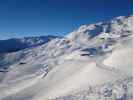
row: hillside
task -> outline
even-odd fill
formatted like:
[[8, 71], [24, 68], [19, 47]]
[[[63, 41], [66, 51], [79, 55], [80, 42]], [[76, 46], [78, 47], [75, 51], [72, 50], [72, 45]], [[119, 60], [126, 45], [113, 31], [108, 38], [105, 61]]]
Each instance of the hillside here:
[[6, 53], [0, 57], [0, 63], [2, 67], [0, 74], [0, 99], [3, 100], [132, 100], [133, 98], [133, 67], [132, 69], [133, 63], [132, 61], [133, 57], [133, 15], [129, 16], [122, 16], [118, 17], [106, 22], [100, 22], [95, 24], [87, 25], [83, 25], [76, 30], [70, 33], [66, 36], [62, 38], [57, 38], [50, 41], [44, 44], [32, 48], [26, 49], [11, 53]]

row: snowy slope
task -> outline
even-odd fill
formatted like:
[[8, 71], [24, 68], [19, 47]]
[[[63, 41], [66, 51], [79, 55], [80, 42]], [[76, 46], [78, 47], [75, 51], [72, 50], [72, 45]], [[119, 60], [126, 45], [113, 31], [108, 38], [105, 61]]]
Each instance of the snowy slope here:
[[0, 57], [0, 64], [8, 69], [5, 70], [8, 72], [0, 72], [0, 100], [132, 100], [133, 98], [133, 67], [132, 69], [133, 63], [132, 61], [133, 57], [133, 15], [129, 16], [121, 16], [113, 19], [107, 22], [102, 22], [94, 24], [81, 26], [80, 28], [74, 31], [63, 38], [57, 38], [42, 45], [32, 48], [21, 50], [16, 52], [5, 54]]

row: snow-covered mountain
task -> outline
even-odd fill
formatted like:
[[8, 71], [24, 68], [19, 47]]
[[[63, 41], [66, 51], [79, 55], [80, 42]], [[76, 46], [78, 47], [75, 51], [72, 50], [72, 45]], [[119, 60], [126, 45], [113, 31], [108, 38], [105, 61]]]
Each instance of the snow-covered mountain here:
[[129, 16], [122, 16], [118, 17], [106, 22], [102, 22], [94, 24], [88, 25], [84, 25], [79, 28], [66, 36], [62, 38], [57, 38], [50, 41], [46, 43], [36, 47], [22, 50], [16, 52], [3, 54], [0, 57], [0, 66], [2, 66], [0, 72], [0, 100], [132, 100], [133, 98], [133, 60], [133, 15]]
[[16, 38], [5, 40], [0, 40], [0, 44], [1, 48], [0, 49], [0, 53], [4, 53], [13, 52], [23, 49], [31, 47], [33, 47], [44, 44], [45, 43], [46, 43], [55, 38], [57, 38], [57, 36], [42, 36], [38, 37], [30, 37], [18, 38], [20, 39]]

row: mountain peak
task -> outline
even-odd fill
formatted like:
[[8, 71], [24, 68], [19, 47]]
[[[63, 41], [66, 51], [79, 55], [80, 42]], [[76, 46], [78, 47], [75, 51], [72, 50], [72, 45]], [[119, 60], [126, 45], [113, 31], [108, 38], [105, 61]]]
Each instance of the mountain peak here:
[[126, 34], [131, 34], [133, 31], [133, 27], [132, 29], [133, 23], [133, 15], [129, 15], [131, 16], [121, 16], [114, 18], [113, 19], [109, 21], [96, 23], [87, 25], [83, 25], [79, 27], [79, 28], [68, 35], [66, 37], [72, 41], [83, 43], [86, 42], [91, 39], [94, 38], [100, 34], [104, 33], [113, 34], [117, 34], [121, 35]]

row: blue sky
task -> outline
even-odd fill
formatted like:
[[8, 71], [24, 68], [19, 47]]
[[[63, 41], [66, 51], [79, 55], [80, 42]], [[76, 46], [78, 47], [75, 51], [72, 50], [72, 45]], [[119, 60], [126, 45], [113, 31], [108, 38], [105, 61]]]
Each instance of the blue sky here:
[[84, 24], [88, 24], [106, 20], [108, 20], [114, 17], [122, 15], [128, 15], [133, 14], [133, 0], [0, 0], [0, 39], [7, 39], [5, 38], [19, 37], [30, 36], [35, 35], [33, 36], [40, 35], [64, 35], [72, 31], [77, 28], [81, 25]]

